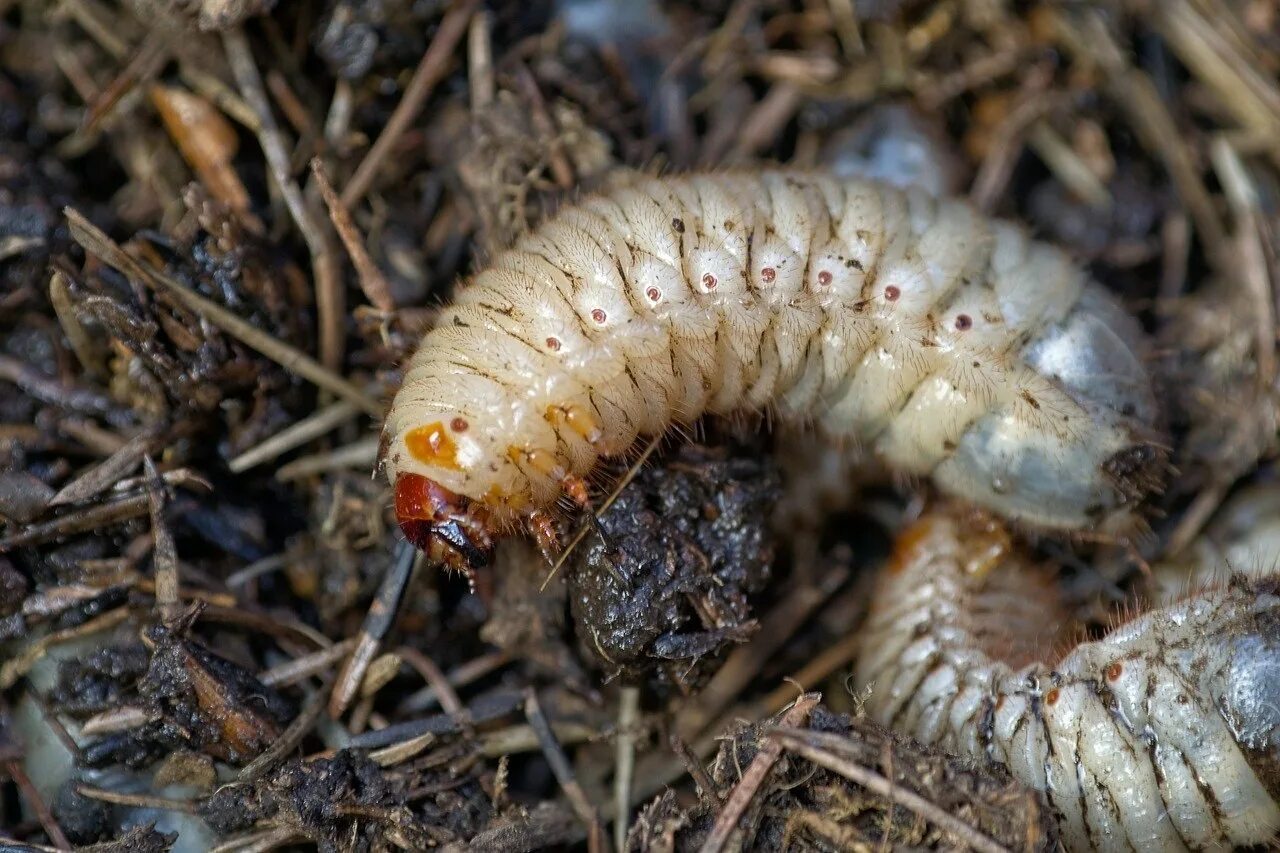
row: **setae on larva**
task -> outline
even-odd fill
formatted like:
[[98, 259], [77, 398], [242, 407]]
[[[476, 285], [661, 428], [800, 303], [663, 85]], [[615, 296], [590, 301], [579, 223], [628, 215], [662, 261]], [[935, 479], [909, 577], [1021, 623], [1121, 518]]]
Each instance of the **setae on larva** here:
[[1072, 850], [1165, 851], [1266, 843], [1280, 827], [1280, 591], [1280, 576], [1233, 579], [1222, 587], [1203, 591], [1129, 621], [1098, 641], [1081, 643], [1059, 658], [1052, 653], [1061, 635], [1053, 616], [1061, 606], [1050, 578], [1007, 550], [1008, 540], [998, 526], [974, 511], [951, 510], [928, 514], [900, 534], [893, 558], [881, 575], [865, 630], [855, 679], [870, 688], [866, 711], [886, 725], [952, 753], [1004, 764], [1016, 778], [1043, 792], [1058, 817], [1065, 845]]
[[636, 440], [701, 417], [768, 408], [781, 420], [812, 422], [831, 439], [866, 445], [899, 474], [929, 477], [941, 490], [1036, 528], [1122, 533], [1135, 522], [1134, 505], [1159, 482], [1164, 462], [1141, 331], [1110, 296], [1058, 249], [1032, 240], [1015, 225], [987, 219], [966, 204], [865, 181], [797, 171], [765, 171], [641, 179], [567, 208], [518, 241], [462, 286], [411, 360], [385, 423], [383, 461], [395, 489], [396, 512], [407, 536], [437, 560], [462, 568], [486, 562], [494, 535], [522, 519], [547, 548], [555, 544], [548, 510], [563, 492], [584, 502], [583, 480], [599, 457], [624, 453]]

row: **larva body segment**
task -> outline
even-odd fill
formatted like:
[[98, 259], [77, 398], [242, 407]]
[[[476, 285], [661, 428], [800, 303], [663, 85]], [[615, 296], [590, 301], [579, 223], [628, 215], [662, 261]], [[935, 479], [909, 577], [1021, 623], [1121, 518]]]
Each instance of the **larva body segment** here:
[[882, 574], [864, 637], [856, 680], [871, 687], [867, 711], [891, 727], [952, 752], [1004, 764], [1017, 778], [1044, 792], [1058, 816], [1065, 843], [1075, 850], [1175, 850], [1266, 843], [1280, 827], [1280, 586], [1280, 577], [1236, 581], [1135, 618], [1098, 641], [1079, 644], [1054, 664], [1048, 652], [1030, 663], [1009, 662], [1007, 653], [1055, 645], [1057, 636], [1044, 608], [1053, 606], [1042, 577], [1018, 559], [991, 549], [989, 537], [973, 535], [972, 517], [953, 511], [930, 514], [902, 534], [892, 563]]
[[770, 171], [643, 179], [567, 209], [521, 239], [463, 286], [409, 364], [385, 426], [384, 463], [396, 490], [406, 533], [425, 546], [439, 527], [448, 525], [431, 549], [455, 563], [461, 538], [483, 551], [489, 534], [550, 504], [605, 456], [625, 452], [636, 439], [700, 417], [769, 407], [783, 420], [815, 422], [826, 436], [872, 448], [897, 473], [931, 478], [942, 490], [1034, 527], [1121, 532], [1134, 522], [1134, 503], [1155, 484], [1163, 464], [1142, 333], [1111, 297], [1057, 249], [1031, 240], [1017, 227], [985, 219], [966, 204], [862, 181], [801, 172]]

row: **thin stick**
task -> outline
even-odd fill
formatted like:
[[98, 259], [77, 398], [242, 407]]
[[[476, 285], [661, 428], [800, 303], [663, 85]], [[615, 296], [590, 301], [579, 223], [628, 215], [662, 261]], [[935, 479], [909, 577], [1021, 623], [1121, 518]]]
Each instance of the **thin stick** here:
[[63, 210], [73, 237], [85, 250], [126, 275], [157, 291], [170, 295], [182, 306], [198, 314], [236, 339], [318, 386], [348, 400], [372, 416], [381, 419], [383, 412], [382, 405], [353, 384], [301, 351], [269, 335], [222, 306], [189, 289], [177, 280], [153, 269], [130, 256], [116, 243], [73, 208], [68, 207]]
[[144, 432], [131, 439], [109, 457], [83, 473], [65, 486], [50, 499], [48, 506], [52, 507], [83, 502], [109, 489], [122, 478], [132, 473], [147, 453], [153, 435]]
[[0, 663], [0, 690], [8, 690], [37, 663], [42, 659], [49, 649], [61, 643], [89, 636], [110, 630], [125, 622], [130, 615], [130, 608], [126, 605], [122, 605], [76, 626], [41, 636]]
[[[727, 799], [701, 849], [701, 853], [718, 853], [723, 849], [775, 763], [781, 756], [784, 747], [777, 740], [770, 740], [761, 744], [758, 752]], [[793, 728], [801, 725], [820, 701], [822, 695], [815, 693], [802, 695], [783, 716], [782, 725]]]
[[367, 193], [379, 168], [400, 138], [417, 116], [437, 84], [443, 79], [449, 67], [450, 58], [467, 30], [468, 23], [479, 0], [462, 0], [444, 16], [436, 34], [417, 67], [402, 97], [382, 131], [344, 188], [341, 198], [344, 205], [349, 209], [355, 206]]
[[240, 473], [288, 452], [330, 431], [354, 418], [361, 410], [349, 400], [341, 400], [319, 410], [306, 418], [291, 425], [234, 458], [227, 464], [231, 472]]
[[467, 711], [446, 675], [430, 657], [418, 650], [408, 646], [401, 646], [395, 653], [416, 670], [430, 686], [444, 711], [457, 717], [461, 726], [465, 726], [467, 721]]
[[248, 783], [259, 779], [280, 762], [301, 743], [323, 713], [326, 705], [327, 685], [324, 685], [310, 696], [302, 710], [286, 729], [268, 748], [242, 769], [236, 781], [240, 783]]
[[146, 473], [146, 491], [152, 531], [156, 608], [163, 622], [170, 625], [178, 619], [181, 610], [177, 555], [175, 542], [163, 516], [166, 499], [165, 487], [152, 460], [148, 456], [143, 459]]
[[350, 150], [350, 144], [347, 138], [353, 105], [353, 91], [351, 83], [342, 78], [336, 82], [333, 96], [325, 122], [324, 131], [325, 139], [334, 151], [344, 155]]
[[126, 731], [140, 727], [159, 718], [143, 707], [135, 705], [126, 705], [104, 711], [86, 720], [80, 727], [80, 733], [82, 737], [98, 736]]
[[115, 804], [145, 809], [157, 809], [180, 812], [188, 814], [195, 814], [195, 801], [184, 800], [141, 794], [132, 794], [80, 784], [76, 786], [77, 793], [87, 798]]
[[808, 730], [797, 730], [793, 727], [775, 729], [768, 734], [770, 742], [791, 751], [816, 764], [840, 775], [895, 804], [900, 804], [981, 853], [1011, 853], [1008, 849], [932, 802], [899, 785], [870, 769], [833, 754], [831, 750], [840, 748], [844, 739], [838, 735]]
[[51, 271], [49, 290], [49, 299], [61, 327], [65, 334], [77, 359], [85, 373], [91, 377], [100, 379], [106, 374], [93, 342], [77, 314], [70, 295], [70, 282], [66, 274], [57, 269]]
[[733, 147], [728, 156], [731, 161], [742, 160], [764, 149], [773, 142], [803, 103], [804, 97], [800, 88], [791, 82], [783, 81], [773, 84], [763, 98], [752, 108], [735, 135]]
[[134, 495], [95, 506], [84, 511], [55, 518], [47, 522], [31, 525], [12, 535], [0, 540], [0, 554], [19, 547], [39, 544], [45, 541], [117, 523], [146, 514], [149, 508], [146, 495]]
[[315, 156], [310, 164], [314, 178], [328, 209], [330, 218], [350, 258], [357, 273], [358, 282], [367, 299], [377, 309], [388, 314], [394, 311], [395, 305], [390, 290], [390, 286], [382, 272], [369, 254], [362, 236], [353, 219], [349, 210], [336, 193], [321, 159]]
[[516, 67], [516, 83], [529, 105], [531, 121], [536, 132], [547, 140], [547, 160], [556, 184], [563, 189], [571, 189], [575, 182], [574, 173], [564, 152], [562, 141], [557, 129], [548, 112], [545, 101], [534, 77], [527, 67], [522, 64]]
[[86, 414], [105, 417], [114, 420], [118, 411], [110, 399], [104, 395], [72, 382], [61, 382], [39, 373], [29, 363], [5, 356], [0, 356], [0, 380], [14, 383], [29, 396], [62, 408]]
[[[512, 657], [510, 653], [503, 650], [482, 655], [460, 665], [447, 674], [447, 681], [452, 688], [463, 687], [485, 676], [510, 662]], [[441, 699], [434, 687], [429, 684], [402, 701], [396, 711], [399, 716], [424, 711], [439, 703], [443, 706]]]
[[280, 467], [275, 474], [277, 480], [285, 482], [333, 470], [363, 467], [367, 469], [376, 463], [381, 438], [375, 434], [347, 445], [319, 453], [298, 458]]
[[288, 552], [282, 552], [259, 559], [227, 576], [224, 583], [227, 588], [232, 589], [242, 586], [259, 577], [285, 567], [294, 556]]
[[1151, 16], [1154, 28], [1197, 80], [1217, 95], [1214, 105], [1232, 114], [1241, 125], [1253, 131], [1273, 161], [1280, 165], [1280, 92], [1272, 75], [1261, 71], [1267, 62], [1240, 40], [1231, 38], [1223, 31], [1243, 26], [1225, 4], [1197, 3], [1199, 10], [1185, 0], [1171, 0], [1162, 5], [1159, 14]]
[[756, 705], [760, 710], [760, 715], [776, 713], [795, 692], [797, 683], [803, 691], [805, 686], [819, 683], [837, 669], [847, 664], [855, 657], [862, 645], [861, 634], [852, 631], [842, 639], [819, 654], [783, 683], [768, 694]]
[[34, 812], [39, 822], [59, 850], [71, 851], [73, 848], [54, 817], [48, 805], [28, 776], [19, 760], [14, 759], [7, 761], [2, 765], [10, 779], [14, 781], [30, 809]]
[[1023, 78], [1015, 106], [1006, 114], [996, 129], [992, 142], [978, 169], [969, 192], [970, 201], [981, 210], [990, 212], [1010, 179], [1017, 159], [1023, 148], [1026, 130], [1061, 103], [1061, 99], [1046, 91], [1051, 83], [1050, 73], [1042, 68], [1034, 68]]
[[471, 110], [473, 115], [487, 108], [495, 100], [496, 86], [492, 53], [490, 16], [488, 12], [481, 10], [471, 18], [468, 35], [468, 78], [470, 89]]
[[356, 646], [356, 638], [348, 638], [328, 647], [267, 669], [257, 677], [265, 686], [278, 687], [295, 683], [327, 669], [350, 653]]
[[866, 52], [855, 7], [854, 0], [828, 0], [827, 5], [845, 57], [851, 59], [862, 57]]
[[1212, 259], [1219, 263], [1227, 256], [1226, 231], [1182, 133], [1162, 100], [1155, 84], [1148, 74], [1131, 66], [1124, 52], [1116, 42], [1102, 15], [1082, 14], [1078, 27], [1065, 16], [1059, 18], [1058, 35], [1069, 51], [1095, 63], [1106, 73], [1109, 93], [1122, 107], [1121, 113], [1132, 127], [1138, 139], [1153, 156], [1163, 162]]
[[1027, 142], [1045, 164], [1068, 190], [1088, 205], [1098, 210], [1110, 210], [1113, 205], [1113, 199], [1107, 187], [1090, 169], [1071, 145], [1045, 120], [1041, 119], [1031, 126], [1027, 134]]
[[244, 98], [259, 118], [258, 139], [275, 183], [311, 254], [317, 301], [320, 361], [331, 370], [338, 370], [343, 359], [345, 316], [345, 294], [329, 235], [306, 201], [300, 188], [291, 176], [290, 157], [281, 131], [273, 115], [262, 78], [243, 30], [235, 29], [223, 32], [223, 42], [229, 65]]
[[528, 721], [536, 736], [543, 753], [558, 783], [581, 820], [588, 828], [588, 838], [589, 850], [595, 851], [607, 848], [598, 813], [588, 798], [574, 775], [570, 761], [557, 740], [550, 723], [541, 708], [534, 689], [530, 687], [525, 690], [525, 710]]
[[392, 766], [412, 758], [434, 744], [439, 739], [435, 733], [427, 733], [391, 745], [383, 748], [370, 751], [369, 758], [376, 763], [383, 767]]
[[499, 85], [494, 81], [493, 64], [493, 46], [490, 42], [489, 34], [490, 28], [488, 11], [480, 10], [471, 19], [471, 26], [467, 32], [467, 81], [471, 88], [471, 115], [478, 113], [492, 104]]
[[[635, 477], [662, 440], [662, 436], [655, 436], [624, 475], [604, 502], [594, 513], [595, 519], [598, 520], [620, 496], [621, 492]], [[589, 523], [581, 527], [553, 565], [549, 574], [540, 587], [543, 592], [573, 551], [593, 528]]]
[[620, 690], [619, 702], [614, 787], [614, 838], [616, 850], [625, 851], [632, 797], [635, 763], [636, 741], [635, 728], [639, 720], [640, 690], [634, 686], [625, 686]]
[[210, 849], [208, 853], [264, 853], [303, 839], [302, 835], [295, 829], [287, 826], [248, 832], [225, 841]]
[[402, 540], [394, 551], [392, 562], [370, 607], [360, 631], [354, 651], [344, 664], [330, 697], [328, 708], [329, 716], [336, 720], [345, 712], [363, 681], [365, 672], [379, 649], [382, 641], [394, 623], [407, 586], [420, 555], [412, 545]]
[[[478, 741], [478, 750], [481, 755], [493, 758], [542, 749], [542, 742], [535, 728], [531, 725], [519, 724], [482, 734]], [[556, 722], [549, 724], [559, 746], [580, 744], [599, 739], [602, 733], [594, 727], [580, 723], [564, 722]], [[599, 839], [604, 840], [604, 835], [600, 831]]]
[[721, 803], [723, 798], [718, 787], [707, 772], [700, 759], [694, 752], [687, 742], [674, 733], [669, 736], [669, 743], [672, 749], [684, 764], [688, 773], [693, 780], [699, 792], [700, 798], [705, 802]]
[[1238, 263], [1229, 268], [1234, 277], [1238, 277], [1252, 302], [1252, 314], [1254, 318], [1255, 354], [1258, 366], [1258, 382], [1260, 387], [1269, 389], [1276, 377], [1276, 324], [1272, 289], [1260, 227], [1262, 218], [1259, 192], [1239, 154], [1226, 138], [1219, 134], [1210, 143], [1210, 156], [1234, 217], [1235, 226], [1233, 259]]

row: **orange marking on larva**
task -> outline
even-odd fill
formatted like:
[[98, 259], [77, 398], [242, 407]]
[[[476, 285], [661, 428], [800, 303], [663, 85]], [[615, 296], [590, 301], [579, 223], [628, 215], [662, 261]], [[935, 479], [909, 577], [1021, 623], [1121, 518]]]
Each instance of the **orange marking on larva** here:
[[826, 286], [830, 285], [833, 279], [832, 275], [829, 271], [823, 270], [818, 273], [817, 278], [818, 285]]
[[994, 710], [998, 712], [1001, 710], [1006, 700], [1006, 696], [1003, 694], [999, 694], [994, 705]]
[[1060, 694], [1059, 688], [1054, 687], [1045, 696], [1045, 703], [1048, 705], [1054, 705], [1058, 701]]
[[412, 429], [405, 435], [405, 445], [412, 456], [423, 464], [455, 470], [461, 470], [457, 460], [457, 446], [447, 433], [442, 422], [437, 421], [430, 424]]
[[591, 318], [595, 323], [603, 325], [607, 319], [607, 314], [603, 309], [595, 308], [590, 313]]
[[560, 340], [554, 337], [548, 337], [545, 342], [546, 347], [552, 351], [559, 351], [561, 347], [561, 343]]
[[555, 480], [559, 481], [566, 473], [552, 452], [539, 449], [532, 450], [510, 445], [508, 449], [508, 456], [518, 464], [523, 461], [535, 470]]
[[902, 291], [896, 286], [890, 285], [885, 287], [883, 293], [886, 300], [891, 302], [899, 299]]
[[763, 267], [760, 272], [761, 278], [765, 283], [772, 283], [776, 277], [776, 270], [771, 267]]
[[701, 281], [705, 288], [709, 290], [715, 289], [718, 283], [716, 278], [712, 273], [707, 273], [702, 276]]
[[886, 570], [895, 574], [923, 558], [921, 552], [933, 534], [936, 524], [932, 518], [926, 517], [910, 525], [896, 538], [893, 551]]
[[603, 434], [602, 428], [594, 417], [583, 406], [576, 404], [571, 404], [559, 406], [553, 404], [547, 408], [546, 417], [552, 424], [557, 424], [562, 421], [572, 430], [590, 443], [598, 442]]
[[601, 439], [603, 431], [593, 415], [581, 406], [571, 405], [565, 409], [567, 424], [589, 442], [595, 443]]
[[1117, 661], [1109, 665], [1105, 671], [1105, 676], [1108, 681], [1114, 681], [1118, 679], [1123, 672], [1123, 664]]

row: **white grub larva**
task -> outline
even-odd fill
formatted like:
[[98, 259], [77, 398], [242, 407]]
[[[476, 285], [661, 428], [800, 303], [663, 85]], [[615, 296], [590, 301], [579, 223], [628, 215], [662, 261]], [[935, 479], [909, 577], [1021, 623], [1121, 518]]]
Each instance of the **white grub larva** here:
[[1051, 615], [1059, 605], [1046, 576], [1009, 551], [999, 525], [955, 509], [929, 514], [903, 532], [890, 565], [883, 572], [865, 631], [856, 680], [870, 687], [867, 712], [892, 728], [954, 753], [1004, 764], [1016, 778], [1043, 792], [1058, 816], [1065, 844], [1072, 850], [1176, 850], [1266, 843], [1280, 827], [1280, 582], [1278, 577], [1235, 580], [1132, 619], [1097, 641], [1080, 643], [1056, 661], [1051, 652], [1060, 634]]
[[585, 501], [584, 480], [601, 457], [625, 453], [637, 439], [704, 416], [767, 410], [776, 421], [812, 423], [831, 440], [866, 446], [899, 475], [927, 477], [940, 489], [1037, 529], [1123, 533], [1133, 527], [1139, 500], [1158, 484], [1164, 464], [1142, 333], [1111, 296], [1058, 249], [1033, 241], [1015, 225], [987, 219], [962, 202], [935, 199], [926, 192], [796, 170], [644, 178], [571, 206], [516, 242], [460, 288], [411, 360], [385, 424], [383, 462], [395, 489], [398, 517], [408, 537], [441, 562], [462, 568], [486, 563], [494, 535], [522, 519], [548, 549], [556, 545], [548, 511], [563, 493]]

